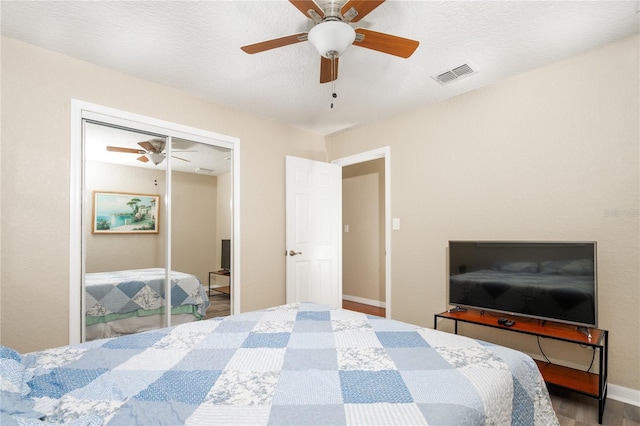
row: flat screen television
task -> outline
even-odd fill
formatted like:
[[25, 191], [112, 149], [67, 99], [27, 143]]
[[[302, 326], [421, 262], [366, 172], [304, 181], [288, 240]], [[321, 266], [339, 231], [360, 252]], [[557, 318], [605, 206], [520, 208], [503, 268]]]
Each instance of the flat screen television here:
[[448, 303], [453, 306], [483, 310], [572, 324], [583, 327], [597, 327], [597, 275], [596, 242], [523, 242], [501, 241], [449, 241], [448, 266]]
[[230, 271], [231, 267], [231, 241], [228, 239], [222, 239], [221, 250], [221, 269], [228, 271]]

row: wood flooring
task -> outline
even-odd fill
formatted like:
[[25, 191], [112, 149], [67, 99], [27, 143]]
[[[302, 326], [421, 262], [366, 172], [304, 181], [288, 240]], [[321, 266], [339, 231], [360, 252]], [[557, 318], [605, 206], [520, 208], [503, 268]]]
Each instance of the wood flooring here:
[[384, 308], [369, 305], [350, 301], [344, 300], [342, 302], [342, 308], [345, 309], [363, 313], [370, 315], [374, 315], [384, 317], [386, 316], [386, 309]]
[[211, 303], [206, 313], [206, 319], [217, 317], [230, 315], [230, 298], [227, 294], [212, 292], [212, 294], [209, 298], [210, 303]]
[[[549, 390], [554, 410], [561, 426], [598, 426], [598, 402], [596, 399], [565, 390], [550, 387]], [[607, 398], [604, 411], [602, 424], [610, 426], [640, 426], [640, 407]]]

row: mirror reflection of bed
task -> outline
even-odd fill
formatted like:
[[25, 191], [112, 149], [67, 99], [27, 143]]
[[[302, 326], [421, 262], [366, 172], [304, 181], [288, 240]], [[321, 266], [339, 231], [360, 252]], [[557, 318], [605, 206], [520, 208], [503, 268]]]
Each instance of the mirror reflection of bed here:
[[[85, 335], [87, 340], [111, 337], [155, 329], [163, 327], [164, 300], [165, 268], [147, 268], [115, 271], [87, 273], [85, 277], [86, 325]], [[205, 318], [209, 306], [206, 292], [197, 276], [176, 271], [171, 271], [172, 293], [172, 326]]]
[[[147, 140], [162, 141], [158, 136], [87, 122], [85, 126], [85, 140], [86, 152], [84, 180], [85, 224], [85, 340], [110, 337], [164, 327], [166, 323], [164, 292], [166, 273], [166, 221], [168, 217], [165, 204], [166, 160], [156, 164], [138, 159], [143, 155], [124, 152], [108, 153], [106, 146], [127, 147], [134, 150], [139, 148], [138, 142]], [[171, 272], [171, 325], [230, 314], [230, 296], [213, 291], [209, 295], [209, 272], [220, 268], [220, 241], [231, 237], [231, 184], [229, 166], [230, 150], [191, 141], [174, 138], [172, 148], [176, 157], [171, 160]], [[157, 211], [158, 233], [141, 233], [119, 232], [117, 226], [105, 233], [94, 233], [94, 191], [132, 194], [132, 199], [139, 194], [160, 196]], [[212, 278], [211, 287], [230, 286], [227, 277]]]

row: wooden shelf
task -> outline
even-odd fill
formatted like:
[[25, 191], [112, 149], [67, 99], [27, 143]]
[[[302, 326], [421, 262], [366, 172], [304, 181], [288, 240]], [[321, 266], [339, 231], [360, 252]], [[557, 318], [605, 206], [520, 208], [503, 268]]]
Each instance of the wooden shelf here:
[[569, 389], [585, 395], [597, 398], [599, 395], [599, 375], [596, 374], [578, 370], [560, 365], [544, 362], [546, 361], [535, 360], [536, 363], [546, 383]]
[[437, 318], [444, 318], [469, 323], [502, 329], [564, 341], [592, 346], [599, 344], [604, 337], [605, 331], [598, 329], [589, 329], [591, 335], [591, 339], [585, 334], [577, 330], [577, 326], [567, 324], [513, 316], [503, 315], [506, 317], [515, 321], [514, 325], [509, 327], [498, 323], [500, 315], [483, 313], [482, 311], [470, 309], [462, 312], [451, 312], [447, 311], [436, 315]]
[[212, 287], [211, 290], [227, 295], [230, 295], [230, 286], [224, 286], [220, 287]]
[[597, 374], [560, 365], [536, 360], [537, 365], [546, 383], [599, 399], [599, 421], [601, 425], [607, 391], [608, 353], [608, 331], [594, 328], [589, 329], [586, 333], [581, 331], [574, 325], [513, 316], [503, 315], [516, 322], [511, 327], [497, 323], [500, 315], [494, 314], [489, 314], [484, 311], [470, 309], [465, 311], [447, 311], [434, 315], [434, 329], [437, 329], [437, 322], [439, 318], [453, 320], [455, 333], [458, 334], [458, 322], [462, 322], [506, 330], [544, 338], [553, 339], [591, 347], [599, 352], [599, 368]]
[[[228, 295], [230, 295], [231, 291], [231, 272], [226, 270], [219, 270], [215, 271], [209, 271], [209, 285], [208, 296], [211, 296], [211, 290]], [[211, 275], [225, 276], [229, 278], [229, 286], [215, 287], [211, 286]]]

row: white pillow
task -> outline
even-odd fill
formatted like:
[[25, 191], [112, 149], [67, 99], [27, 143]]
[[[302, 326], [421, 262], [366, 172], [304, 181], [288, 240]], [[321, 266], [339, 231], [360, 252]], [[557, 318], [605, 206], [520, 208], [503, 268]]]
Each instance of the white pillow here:
[[509, 262], [499, 263], [495, 265], [493, 269], [502, 272], [517, 272], [521, 273], [524, 272], [531, 273], [535, 273], [539, 272], [539, 268], [537, 262], [530, 262], [524, 261], [522, 262]]
[[589, 259], [578, 259], [570, 262], [561, 268], [560, 273], [564, 275], [593, 275], [594, 271], [594, 266], [593, 262]]
[[29, 394], [30, 390], [28, 383], [32, 375], [28, 373], [23, 364], [21, 355], [14, 350], [5, 346], [0, 346], [0, 390], [8, 392], [20, 394], [23, 397]]

